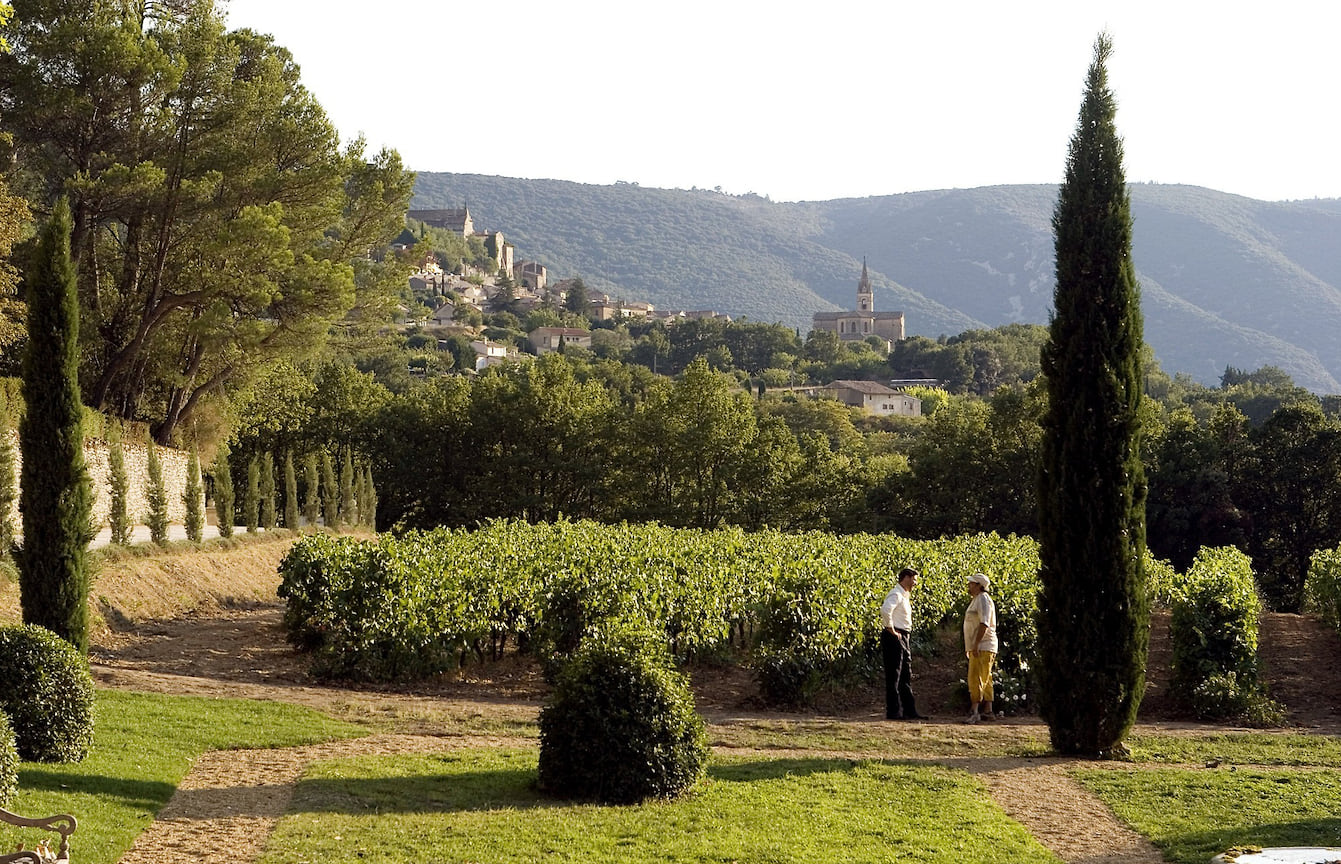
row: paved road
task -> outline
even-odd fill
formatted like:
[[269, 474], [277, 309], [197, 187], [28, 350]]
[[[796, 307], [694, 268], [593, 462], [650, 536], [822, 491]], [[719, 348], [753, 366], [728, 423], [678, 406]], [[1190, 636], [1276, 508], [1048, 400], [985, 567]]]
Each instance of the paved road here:
[[[150, 542], [151, 536], [149, 528], [143, 525], [135, 527], [132, 532], [131, 543], [136, 544]], [[111, 528], [103, 528], [97, 535], [90, 546], [96, 548], [111, 545]], [[169, 540], [186, 540], [187, 536], [184, 526], [179, 524], [169, 525]], [[213, 524], [207, 524], [202, 531], [204, 540], [219, 537], [217, 526]], [[237, 526], [234, 533], [242, 533], [246, 530], [244, 526]]]

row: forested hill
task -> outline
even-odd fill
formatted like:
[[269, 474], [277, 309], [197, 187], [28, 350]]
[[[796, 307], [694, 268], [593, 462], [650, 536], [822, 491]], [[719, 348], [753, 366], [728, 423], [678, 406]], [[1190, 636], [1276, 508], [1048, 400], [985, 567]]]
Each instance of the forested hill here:
[[[419, 173], [414, 208], [469, 206], [476, 225], [502, 231], [524, 257], [545, 263], [554, 279], [581, 275], [590, 287], [623, 299], [648, 301], [660, 308], [705, 309], [808, 329], [814, 311], [852, 308], [863, 255], [869, 261], [878, 309], [905, 311], [908, 333], [934, 337], [1014, 322], [1047, 322], [1053, 282], [1051, 220], [1056, 186], [1003, 186], [818, 202], [776, 203], [754, 196], [728, 196], [720, 193], [439, 173]], [[1268, 203], [1189, 186], [1133, 185], [1134, 255], [1143, 292], [1146, 335], [1164, 369], [1214, 384], [1228, 365], [1249, 370], [1274, 364], [1317, 393], [1341, 393], [1341, 200]]]

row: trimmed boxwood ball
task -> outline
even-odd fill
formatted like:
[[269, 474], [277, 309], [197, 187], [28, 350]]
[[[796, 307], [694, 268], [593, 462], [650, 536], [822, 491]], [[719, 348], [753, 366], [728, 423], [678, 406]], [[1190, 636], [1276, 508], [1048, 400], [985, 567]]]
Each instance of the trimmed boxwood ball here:
[[7, 806], [12, 799], [17, 789], [19, 755], [17, 751], [14, 734], [7, 718], [4, 714], [0, 712], [0, 806]]
[[0, 627], [0, 710], [7, 714], [13, 729], [19, 755], [25, 760], [41, 762], [79, 762], [88, 754], [92, 742], [94, 694], [93, 681], [85, 658], [74, 646], [44, 628], [33, 625]]
[[697, 712], [686, 676], [674, 669], [665, 649], [645, 634], [623, 633], [609, 636], [588, 636], [559, 673], [553, 692], [540, 714], [539, 786], [545, 793], [611, 803], [634, 803], [653, 798], [673, 798], [693, 786], [705, 771], [709, 750], [704, 722]]

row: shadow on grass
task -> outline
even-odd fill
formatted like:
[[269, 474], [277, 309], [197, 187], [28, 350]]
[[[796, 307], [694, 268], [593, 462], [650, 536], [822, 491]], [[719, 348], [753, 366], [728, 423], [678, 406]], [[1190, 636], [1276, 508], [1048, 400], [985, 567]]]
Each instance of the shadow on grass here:
[[78, 774], [51, 772], [36, 768], [23, 767], [18, 771], [19, 788], [24, 791], [89, 794], [101, 798], [118, 800], [128, 805], [152, 810], [156, 810], [171, 798], [177, 787], [170, 783], [138, 780], [92, 774]]
[[[548, 795], [537, 789], [537, 776], [533, 767], [462, 771], [403, 777], [367, 777], [311, 778], [300, 781], [295, 790], [290, 812], [321, 812], [354, 815], [378, 813], [440, 813], [505, 809], [539, 809], [578, 806], [614, 806]], [[846, 759], [764, 759], [713, 765], [707, 770], [710, 781], [728, 783], [749, 783], [853, 770], [860, 762]]]
[[[1341, 816], [1317, 819], [1304, 819], [1288, 822], [1248, 825], [1236, 825], [1199, 832], [1172, 835], [1154, 840], [1172, 861], [1202, 863], [1234, 846], [1287, 847], [1341, 847]], [[1233, 822], [1232, 814], [1226, 814], [1226, 821]], [[1303, 778], [1297, 778], [1294, 782], [1308, 782]]]

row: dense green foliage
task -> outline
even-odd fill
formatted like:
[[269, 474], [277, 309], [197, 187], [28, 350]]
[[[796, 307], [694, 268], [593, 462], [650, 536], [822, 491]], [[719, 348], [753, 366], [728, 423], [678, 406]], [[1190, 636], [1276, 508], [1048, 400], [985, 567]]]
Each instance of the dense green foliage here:
[[85, 657], [69, 643], [46, 629], [33, 625], [0, 627], [0, 708], [9, 718], [13, 728], [19, 753], [24, 760], [46, 762], [79, 762], [87, 756], [94, 734], [94, 693], [92, 677]]
[[13, 429], [13, 421], [8, 411], [8, 406], [0, 406], [0, 555], [8, 554], [14, 544], [15, 536], [15, 526], [12, 513], [18, 499], [17, 456], [18, 451], [11, 437]]
[[145, 486], [148, 509], [144, 517], [145, 524], [149, 527], [152, 542], [159, 544], [166, 544], [169, 538], [169, 523], [168, 500], [161, 459], [158, 454], [157, 445], [151, 441], [147, 443], [146, 460], [146, 472], [147, 476]]
[[1172, 643], [1171, 691], [1201, 719], [1239, 718], [1263, 722], [1271, 720], [1273, 713], [1258, 681], [1258, 621], [1262, 608], [1248, 556], [1233, 548], [1208, 548], [1201, 550], [1173, 596], [1170, 630]]
[[645, 631], [604, 629], [590, 633], [560, 671], [553, 690], [540, 713], [539, 787], [548, 794], [620, 804], [637, 803], [651, 798], [671, 799], [689, 790], [703, 776], [710, 751], [704, 722], [697, 713], [687, 677], [676, 670], [656, 635]]
[[283, 465], [283, 481], [284, 485], [282, 515], [283, 527], [292, 530], [297, 530], [300, 526], [300, 504], [298, 490], [297, 475], [292, 450], [286, 450]]
[[39, 624], [66, 639], [83, 653], [88, 646], [88, 595], [91, 578], [86, 550], [94, 535], [91, 519], [94, 494], [83, 453], [83, 412], [78, 381], [79, 309], [74, 266], [70, 254], [70, 209], [62, 198], [43, 228], [25, 273], [29, 337], [23, 365], [23, 397], [26, 408], [20, 427], [20, 448], [24, 455], [21, 474], [22, 547], [14, 551], [20, 575], [20, 597], [24, 623]]
[[1341, 546], [1320, 550], [1312, 556], [1304, 594], [1304, 611], [1319, 615], [1324, 622], [1341, 632]]
[[412, 182], [395, 153], [366, 154], [362, 139], [340, 146], [338, 134], [300, 78], [291, 53], [254, 31], [225, 32], [222, 6], [210, 0], [142, 9], [113, 4], [69, 4], [19, 0], [8, 36], [12, 51], [0, 56], [0, 88], [7, 131], [12, 133], [17, 182], [41, 207], [68, 193], [73, 214], [72, 250], [87, 297], [81, 377], [90, 405], [126, 418], [150, 420], [156, 440], [166, 444], [197, 419], [212, 427], [238, 397], [279, 361], [307, 356], [326, 341], [330, 325], [354, 313], [363, 321], [379, 318], [407, 273], [395, 259], [371, 260], [369, 250], [384, 248], [401, 229]]
[[204, 514], [204, 493], [200, 469], [198, 453], [193, 449], [190, 453], [188, 460], [186, 482], [183, 494], [184, 514], [184, 527], [187, 537], [190, 541], [198, 543], [202, 541], [205, 521]]
[[15, 735], [7, 716], [0, 710], [0, 807], [7, 807], [17, 788], [19, 756], [17, 750]]
[[[1281, 407], [1248, 436], [1252, 446], [1240, 463], [1235, 498], [1254, 518], [1246, 546], [1260, 577], [1263, 593], [1273, 607], [1282, 611], [1299, 611], [1310, 560], [1315, 551], [1333, 546], [1341, 536], [1341, 422], [1327, 417], [1315, 404], [1299, 403]], [[1282, 470], [1283, 466], [1309, 466], [1307, 471]]]
[[133, 526], [129, 517], [128, 507], [129, 479], [125, 464], [125, 456], [121, 423], [111, 422], [107, 438], [109, 473], [109, 513], [108, 518], [112, 543], [118, 545], [129, 545]]
[[1065, 174], [1053, 220], [1056, 243], [1056, 310], [1041, 360], [1049, 398], [1044, 416], [1038, 505], [1042, 594], [1039, 604], [1041, 714], [1048, 723], [1054, 747], [1063, 753], [1106, 754], [1118, 746], [1134, 721], [1143, 691], [1148, 631], [1148, 610], [1144, 574], [1146, 489], [1140, 452], [1142, 381], [1140, 374], [1142, 323], [1132, 260], [1130, 203], [1122, 163], [1123, 149], [1114, 124], [1116, 104], [1108, 85], [1106, 67], [1112, 44], [1106, 34], [1097, 39], [1076, 132], [1070, 143]]
[[961, 584], [967, 572], [992, 572], [1000, 622], [1002, 674], [1022, 680], [1033, 659], [1037, 556], [1032, 540], [991, 536], [929, 542], [870, 535], [745, 533], [737, 529], [708, 532], [651, 525], [609, 527], [590, 522], [535, 525], [496, 521], [477, 531], [438, 531], [364, 541], [320, 535], [300, 539], [281, 565], [286, 630], [291, 643], [312, 651], [314, 671], [325, 676], [380, 680], [423, 676], [478, 657], [497, 656], [509, 641], [546, 660], [568, 656], [589, 630], [630, 618], [660, 633], [674, 655], [683, 659], [721, 657], [736, 652], [748, 657], [767, 693], [783, 702], [805, 702], [822, 689], [871, 673], [878, 631], [876, 609], [897, 569], [906, 564], [920, 569], [915, 639], [928, 644], [939, 624], [960, 615], [968, 599]]
[[234, 490], [229, 460], [231, 455], [226, 442], [220, 445], [214, 460], [212, 474], [215, 502], [217, 527], [221, 537], [231, 537], [236, 520]]

